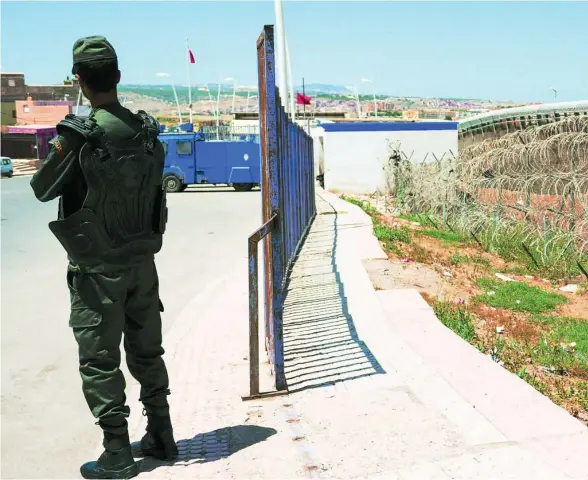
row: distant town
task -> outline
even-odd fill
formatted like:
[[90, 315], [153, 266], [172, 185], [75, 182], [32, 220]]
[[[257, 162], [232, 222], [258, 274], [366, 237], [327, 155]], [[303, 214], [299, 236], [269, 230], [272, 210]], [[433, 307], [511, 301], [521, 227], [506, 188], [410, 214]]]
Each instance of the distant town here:
[[[310, 84], [305, 87], [305, 94], [311, 98], [311, 104], [305, 108], [310, 113], [339, 113], [349, 118], [357, 117], [359, 110], [362, 117], [410, 119], [446, 119], [457, 120], [480, 113], [496, 109], [529, 104], [521, 102], [475, 99], [406, 97], [390, 95], [357, 93], [344, 87], [326, 84]], [[79, 104], [78, 113], [83, 115], [87, 108], [86, 100], [81, 96], [76, 80], [68, 77], [60, 85], [28, 85], [24, 73], [1, 73], [2, 102], [2, 126], [21, 124], [41, 124], [54, 125], [69, 111], [74, 112]], [[218, 110], [220, 115], [229, 116], [235, 113], [257, 112], [257, 87], [235, 87], [230, 84], [221, 85], [220, 91], [217, 84], [201, 84], [191, 86], [192, 111], [200, 116], [216, 116]], [[143, 108], [157, 115], [168, 117], [178, 116], [178, 103], [182, 113], [187, 115], [189, 108], [189, 94], [187, 86], [176, 86], [177, 102], [171, 85], [120, 85], [119, 90], [121, 100], [132, 110]], [[296, 86], [295, 91], [302, 93], [302, 86]]]
[[[28, 85], [24, 73], [1, 73], [1, 143], [3, 154], [16, 158], [27, 158], [39, 160], [45, 157], [57, 123], [70, 113], [84, 116], [89, 114], [90, 108], [81, 92], [76, 79], [67, 77], [59, 85]], [[338, 122], [346, 119], [388, 121], [416, 121], [427, 120], [456, 121], [487, 111], [528, 104], [517, 102], [471, 99], [406, 97], [356, 92], [345, 87], [325, 84], [311, 84], [305, 86], [304, 93], [310, 100], [310, 105], [297, 105], [298, 114], [317, 119], [327, 118]], [[192, 86], [152, 85], [120, 85], [119, 90], [120, 101], [132, 111], [145, 110], [158, 117], [161, 123], [169, 127], [187, 122], [191, 110], [194, 127], [204, 126], [225, 125], [254, 128], [257, 121], [258, 98], [256, 86], [240, 87], [233, 84], [201, 84]], [[294, 94], [303, 92], [302, 87], [297, 86]]]
[[[345, 118], [358, 118], [358, 99], [360, 106], [360, 116], [379, 119], [394, 118], [408, 120], [457, 120], [486, 111], [531, 104], [528, 102], [499, 101], [475, 99], [406, 97], [390, 95], [356, 93], [343, 87], [310, 84], [306, 86], [305, 93], [312, 101], [304, 110], [311, 114], [340, 113]], [[230, 85], [222, 85], [219, 92], [218, 84], [194, 85], [191, 90], [193, 111], [200, 115], [216, 116], [217, 100], [220, 115], [230, 115], [240, 113], [257, 113], [257, 89], [253, 87], [242, 87], [234, 90]], [[142, 105], [150, 105], [151, 110], [164, 115], [168, 114], [177, 115], [177, 106], [172, 86], [152, 85], [124, 85], [119, 88], [120, 95], [127, 100]], [[187, 112], [189, 104], [188, 86], [175, 86], [180, 109], [183, 113]], [[296, 86], [294, 94], [303, 92], [302, 86]], [[300, 104], [297, 109], [302, 112], [303, 108]]]

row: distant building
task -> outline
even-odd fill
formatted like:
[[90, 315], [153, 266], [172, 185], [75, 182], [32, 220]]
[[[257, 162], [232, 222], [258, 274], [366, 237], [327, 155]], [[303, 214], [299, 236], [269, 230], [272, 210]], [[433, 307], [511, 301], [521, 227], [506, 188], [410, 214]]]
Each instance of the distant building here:
[[402, 116], [403, 120], [408, 121], [415, 121], [419, 119], [420, 118], [419, 113], [419, 111], [413, 110], [406, 110], [402, 112]]
[[69, 79], [58, 85], [26, 85], [25, 76], [23, 73], [0, 73], [1, 83], [1, 90], [2, 102], [6, 102], [31, 99], [35, 101], [69, 101], [76, 102], [80, 91], [79, 85], [76, 79]]
[[80, 90], [77, 80], [68, 80], [70, 81], [65, 81], [60, 85], [26, 85], [27, 96], [37, 101], [70, 101], [76, 104]]
[[16, 101], [16, 123], [20, 125], [38, 124], [55, 126], [60, 121], [67, 115], [72, 112], [73, 101], [35, 101], [30, 98], [29, 99]]
[[16, 108], [15, 101], [6, 101], [2, 100], [1, 104], [0, 115], [1, 115], [0, 122], [3, 128], [8, 125], [14, 125], [16, 122]]
[[7, 133], [3, 133], [1, 137], [1, 144], [2, 154], [13, 158], [32, 159], [42, 160], [46, 158], [50, 150], [49, 141], [56, 136], [56, 130], [55, 126], [41, 125], [28, 125], [24, 126], [11, 126], [7, 128]]
[[77, 80], [66, 80], [60, 85], [27, 85], [24, 73], [0, 73], [1, 91], [1, 103], [0, 118], [1, 130], [4, 135], [7, 131], [7, 127], [16, 124], [34, 124], [55, 125], [69, 113], [72, 113], [72, 108], [77, 102], [80, 90]]
[[24, 79], [24, 74], [20, 73], [3, 73], [0, 75], [1, 89], [1, 111], [0, 123], [3, 128], [8, 125], [14, 125], [16, 122], [16, 114], [15, 101], [18, 100], [26, 99], [26, 87]]
[[414, 164], [422, 164], [458, 151], [458, 123], [445, 121], [423, 122], [419, 121], [387, 122], [361, 122], [322, 123], [313, 136], [315, 152], [320, 152], [315, 157], [315, 167], [323, 178], [325, 188], [332, 192], [371, 195], [375, 192], [388, 193], [390, 189], [389, 179], [389, 160], [395, 156], [408, 159]]
[[23, 73], [1, 73], [0, 76], [2, 103], [19, 100], [23, 100], [27, 98], [27, 94], [25, 82], [25, 78]]

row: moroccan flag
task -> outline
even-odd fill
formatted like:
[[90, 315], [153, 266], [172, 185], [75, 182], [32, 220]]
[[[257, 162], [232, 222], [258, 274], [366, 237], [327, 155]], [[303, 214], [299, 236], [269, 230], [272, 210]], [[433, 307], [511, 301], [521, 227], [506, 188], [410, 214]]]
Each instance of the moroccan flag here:
[[297, 104], [300, 105], [310, 105], [311, 103], [311, 97], [297, 93]]
[[195, 64], [195, 58], [191, 50], [192, 49], [188, 49], [189, 53], [189, 59], [191, 64]]

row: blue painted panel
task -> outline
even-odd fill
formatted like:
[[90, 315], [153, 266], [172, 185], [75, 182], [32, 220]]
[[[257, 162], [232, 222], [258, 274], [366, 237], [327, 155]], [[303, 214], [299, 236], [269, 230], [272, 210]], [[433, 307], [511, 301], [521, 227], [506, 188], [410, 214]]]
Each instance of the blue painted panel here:
[[178, 176], [185, 184], [192, 184], [195, 180], [195, 171], [194, 150], [192, 147], [192, 154], [178, 154], [178, 143], [185, 142], [193, 142], [193, 135], [189, 134], [163, 134], [158, 137], [164, 145], [166, 152], [164, 167], [164, 175], [172, 173]]
[[[261, 180], [261, 165], [260, 144], [249, 142], [224, 142], [226, 145], [226, 173], [231, 183], [249, 183], [260, 184]], [[240, 180], [232, 180], [232, 176], [236, 170], [242, 171], [247, 168], [251, 179], [245, 182]]]
[[196, 142], [196, 165], [197, 171], [203, 175], [207, 183], [216, 184], [221, 184], [228, 183], [228, 177], [226, 167], [226, 142], [212, 142]]
[[358, 132], [381, 131], [437, 131], [458, 130], [458, 122], [451, 122], [447, 121], [445, 122], [355, 122], [333, 123], [322, 123], [321, 126], [326, 132]]

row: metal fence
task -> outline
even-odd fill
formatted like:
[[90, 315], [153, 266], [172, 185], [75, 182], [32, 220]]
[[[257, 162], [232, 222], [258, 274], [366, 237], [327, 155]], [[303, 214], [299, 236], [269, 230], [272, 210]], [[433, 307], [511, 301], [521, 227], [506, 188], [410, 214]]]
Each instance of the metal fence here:
[[265, 342], [267, 353], [274, 372], [276, 390], [282, 391], [287, 389], [284, 371], [283, 322], [282, 318], [285, 287], [292, 265], [316, 214], [313, 145], [312, 138], [290, 119], [283, 109], [275, 78], [274, 35], [273, 26], [265, 26], [257, 42], [260, 116], [260, 136], [262, 164], [262, 204], [263, 226], [249, 237], [249, 313], [250, 335], [250, 397], [259, 396], [259, 336], [258, 243], [263, 239]]

